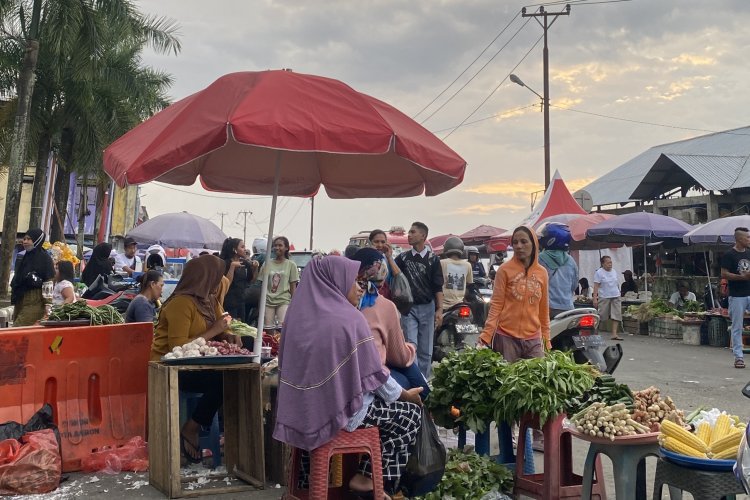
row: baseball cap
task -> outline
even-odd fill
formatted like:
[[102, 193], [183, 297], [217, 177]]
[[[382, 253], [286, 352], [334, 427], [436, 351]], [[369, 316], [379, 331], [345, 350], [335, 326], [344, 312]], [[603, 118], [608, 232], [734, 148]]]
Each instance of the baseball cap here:
[[131, 245], [137, 244], [136, 240], [134, 238], [130, 237], [126, 237], [124, 241], [124, 247], [127, 247]]
[[631, 270], [626, 270], [621, 274], [626, 275], [631, 275], [632, 277], [633, 273]]

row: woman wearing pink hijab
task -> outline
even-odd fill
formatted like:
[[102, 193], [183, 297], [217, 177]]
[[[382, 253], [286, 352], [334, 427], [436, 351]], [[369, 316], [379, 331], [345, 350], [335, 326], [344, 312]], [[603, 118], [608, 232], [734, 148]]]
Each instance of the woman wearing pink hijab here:
[[[278, 397], [278, 414], [273, 437], [292, 446], [309, 451], [323, 445], [342, 431], [351, 432], [360, 427], [379, 427], [382, 449], [384, 489], [392, 493], [405, 467], [409, 454], [409, 447], [415, 440], [421, 421], [419, 388], [405, 390], [389, 375], [382, 362], [367, 321], [357, 308], [363, 291], [356, 282], [360, 264], [342, 257], [328, 256], [309, 263], [286, 316], [279, 354], [280, 378]], [[373, 489], [371, 466], [368, 458], [360, 463], [359, 473], [350, 481], [350, 488], [357, 494], [367, 496]]]

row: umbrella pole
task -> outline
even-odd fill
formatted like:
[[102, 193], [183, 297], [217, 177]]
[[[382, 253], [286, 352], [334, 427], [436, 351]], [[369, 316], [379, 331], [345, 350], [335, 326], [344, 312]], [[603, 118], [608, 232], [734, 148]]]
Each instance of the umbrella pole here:
[[644, 257], [644, 283], [645, 291], [648, 292], [648, 278], [647, 273], [648, 275], [647, 266], [647, 252], [646, 239], [644, 236], [644, 243], [643, 247]]
[[716, 306], [713, 294], [713, 291], [711, 281], [710, 270], [709, 268], [707, 254], [705, 250], [704, 251], [704, 262], [706, 267], [707, 277], [709, 289], [709, 293], [711, 297], [711, 301], [712, 307], [714, 310]]
[[[282, 152], [280, 149], [277, 153], [276, 167], [274, 181], [274, 187], [270, 217], [268, 237], [267, 241], [265, 263], [269, 262], [273, 241], [274, 228], [281, 170], [281, 160]], [[261, 288], [261, 293], [258, 308], [259, 306], [257, 333], [254, 343], [253, 353], [257, 358], [258, 363], [260, 359], [265, 318], [265, 306], [267, 295], [267, 281], [263, 280]]]

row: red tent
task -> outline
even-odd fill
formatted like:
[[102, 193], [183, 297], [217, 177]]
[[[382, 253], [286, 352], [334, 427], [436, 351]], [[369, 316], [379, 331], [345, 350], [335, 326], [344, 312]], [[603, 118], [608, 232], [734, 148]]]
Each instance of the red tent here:
[[450, 234], [445, 234], [447, 235], [442, 235], [434, 237], [429, 239], [429, 243], [433, 250], [436, 255], [441, 255], [445, 241], [449, 238], [458, 235]]
[[[562, 179], [558, 171], [556, 171], [544, 196], [529, 215], [515, 226], [525, 225], [529, 227], [535, 228], [538, 222], [557, 214], [579, 214], [584, 215], [588, 213], [576, 202]], [[485, 243], [488, 252], [493, 252], [502, 251], [509, 246], [513, 231], [512, 229], [492, 238]]]
[[475, 245], [482, 244], [487, 240], [493, 237], [504, 233], [506, 229], [496, 227], [488, 225], [481, 225], [473, 229], [464, 233], [459, 236], [466, 245]]

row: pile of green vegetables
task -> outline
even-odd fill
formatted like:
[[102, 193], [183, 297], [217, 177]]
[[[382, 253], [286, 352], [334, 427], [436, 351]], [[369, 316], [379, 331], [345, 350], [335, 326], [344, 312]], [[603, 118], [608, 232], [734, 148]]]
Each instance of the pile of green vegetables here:
[[634, 408], [634, 397], [629, 387], [625, 384], [617, 384], [614, 377], [608, 374], [600, 374], [596, 379], [593, 387], [580, 397], [571, 398], [566, 404], [566, 414], [571, 415], [578, 413], [592, 404], [598, 402], [604, 403], [608, 406], [610, 406], [622, 403], [631, 412]]
[[457, 449], [453, 449], [448, 451], [448, 458], [444, 476], [436, 489], [423, 497], [426, 500], [441, 500], [447, 498], [462, 500], [477, 499], [493, 491], [511, 494], [513, 486], [513, 474], [507, 467], [486, 456], [480, 456], [475, 453], [465, 453]]
[[257, 329], [241, 321], [233, 319], [230, 324], [229, 328], [233, 334], [240, 336], [249, 336], [255, 338], [257, 335]]
[[74, 302], [52, 307], [48, 320], [55, 321], [68, 321], [84, 319], [88, 319], [90, 325], [120, 324], [125, 322], [123, 316], [113, 307], [107, 304], [95, 307], [89, 306], [84, 299]]
[[[453, 428], [457, 422], [464, 422], [468, 428], [476, 432], [484, 432], [487, 422], [492, 420], [495, 412], [495, 403], [492, 396], [502, 384], [504, 370], [507, 365], [501, 355], [490, 349], [478, 349], [469, 348], [462, 351], [454, 351], [444, 358], [433, 370], [432, 389], [425, 403], [431, 411], [436, 424], [446, 428]], [[461, 413], [458, 419], [451, 415], [452, 407], [459, 408]]]
[[566, 410], [571, 401], [580, 398], [594, 386], [597, 371], [590, 365], [577, 364], [569, 352], [550, 351], [543, 358], [525, 359], [509, 364], [497, 353], [489, 349], [478, 350], [469, 348], [449, 355], [434, 369], [433, 388], [426, 403], [438, 425], [452, 429], [460, 421], [474, 432], [484, 432], [489, 421], [517, 421], [526, 413], [537, 415], [542, 423]]
[[502, 384], [492, 396], [495, 406], [494, 422], [510, 422], [519, 420], [524, 414], [532, 414], [539, 417], [540, 424], [565, 411], [568, 400], [581, 396], [593, 387], [597, 373], [594, 367], [588, 364], [582, 365], [575, 362], [571, 353], [553, 350], [546, 353], [545, 357], [520, 360], [508, 365], [504, 371]]
[[648, 322], [655, 318], [662, 316], [677, 316], [682, 318], [686, 312], [691, 313], [695, 313], [704, 311], [704, 307], [702, 303], [695, 301], [686, 301], [684, 307], [680, 310], [676, 309], [671, 303], [664, 299], [654, 299], [649, 302], [641, 304], [637, 306], [631, 306], [627, 308], [626, 313], [636, 318], [641, 322]]

